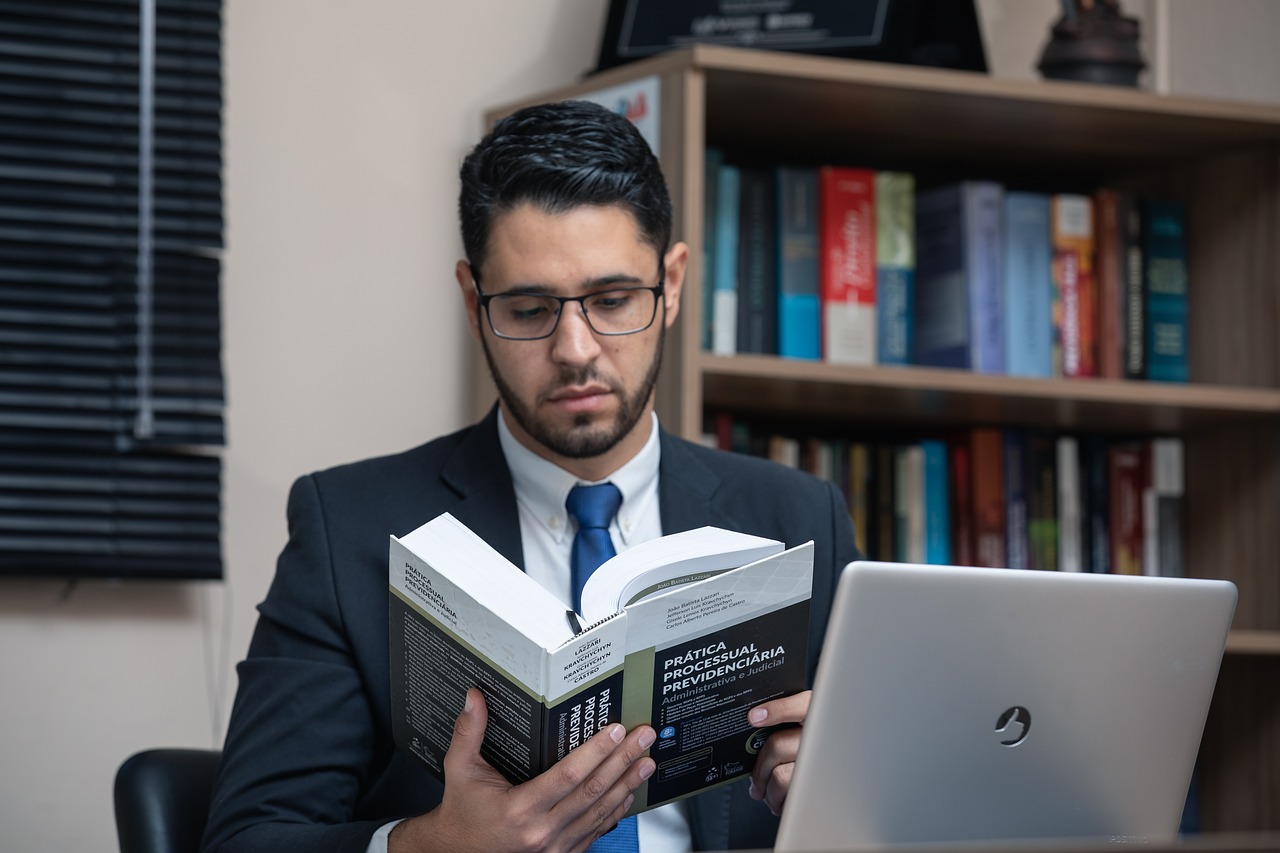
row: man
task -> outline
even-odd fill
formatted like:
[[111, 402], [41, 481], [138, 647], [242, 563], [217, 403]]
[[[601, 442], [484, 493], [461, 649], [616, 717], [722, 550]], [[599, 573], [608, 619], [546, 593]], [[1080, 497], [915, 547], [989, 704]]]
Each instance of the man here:
[[[709, 524], [797, 543], [815, 540], [815, 576], [810, 633], [811, 677], [837, 573], [856, 553], [847, 507], [832, 485], [764, 461], [709, 450], [669, 435], [658, 427], [652, 404], [665, 333], [678, 315], [689, 247], [671, 243], [671, 206], [657, 160], [631, 123], [591, 103], [569, 102], [529, 108], [501, 121], [464, 161], [459, 205], [465, 253], [455, 272], [471, 330], [481, 343], [500, 396], [498, 406], [478, 424], [400, 455], [344, 466], [299, 479], [289, 498], [290, 536], [244, 663], [205, 841], [206, 850], [582, 851], [616, 824], [655, 763], [644, 754], [655, 735], [649, 726], [606, 728], [539, 777], [513, 787], [478, 755], [488, 713], [479, 690], [470, 691], [454, 729], [442, 786], [391, 742], [388, 669], [387, 542], [447, 510], [567, 603], [570, 599], [569, 556], [574, 530], [564, 503], [574, 485], [613, 482], [622, 503], [608, 529], [616, 547]], [[748, 714], [753, 726], [784, 726], [770, 735], [751, 778], [640, 815], [639, 846], [645, 852], [771, 846], [799, 741], [809, 693], [763, 703]]]

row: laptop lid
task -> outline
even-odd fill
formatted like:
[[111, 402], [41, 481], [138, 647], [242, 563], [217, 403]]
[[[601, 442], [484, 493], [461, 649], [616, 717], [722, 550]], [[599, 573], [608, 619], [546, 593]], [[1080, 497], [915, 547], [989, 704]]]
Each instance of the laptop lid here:
[[1235, 585], [1222, 581], [857, 562], [842, 572], [776, 848], [780, 852], [990, 839], [1099, 838], [1163, 842], [1175, 838], [1236, 601]]

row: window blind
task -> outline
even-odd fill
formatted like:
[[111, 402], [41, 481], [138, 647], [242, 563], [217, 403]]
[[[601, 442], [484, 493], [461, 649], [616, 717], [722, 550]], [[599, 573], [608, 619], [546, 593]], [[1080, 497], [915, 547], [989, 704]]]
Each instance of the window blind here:
[[220, 448], [224, 442], [219, 289], [223, 224], [221, 166], [221, 0], [0, 0], [0, 576], [220, 578]]

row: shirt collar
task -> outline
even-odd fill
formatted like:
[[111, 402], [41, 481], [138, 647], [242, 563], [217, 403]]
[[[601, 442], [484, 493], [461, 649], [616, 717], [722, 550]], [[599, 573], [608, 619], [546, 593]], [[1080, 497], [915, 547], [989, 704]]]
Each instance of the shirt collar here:
[[[501, 411], [497, 420], [500, 444], [510, 470], [517, 499], [544, 528], [559, 543], [574, 532], [565, 504], [569, 491], [577, 484], [591, 484], [536, 454], [520, 443], [511, 432]], [[622, 502], [614, 522], [614, 530], [625, 545], [637, 527], [637, 515], [644, 509], [643, 498], [655, 492], [660, 458], [659, 426], [656, 413], [651, 413], [651, 432], [644, 446], [636, 455], [604, 480], [616, 484], [622, 495]]]

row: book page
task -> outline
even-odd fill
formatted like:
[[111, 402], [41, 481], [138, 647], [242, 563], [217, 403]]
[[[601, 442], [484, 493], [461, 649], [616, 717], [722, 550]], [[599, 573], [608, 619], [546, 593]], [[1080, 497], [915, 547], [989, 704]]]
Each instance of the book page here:
[[593, 623], [617, 612], [629, 605], [678, 585], [703, 580], [718, 573], [744, 565], [782, 551], [783, 544], [775, 540], [708, 526], [643, 542], [615, 556], [596, 569], [584, 586], [582, 597], [582, 615], [587, 623]]

